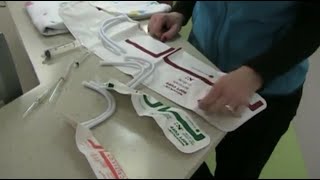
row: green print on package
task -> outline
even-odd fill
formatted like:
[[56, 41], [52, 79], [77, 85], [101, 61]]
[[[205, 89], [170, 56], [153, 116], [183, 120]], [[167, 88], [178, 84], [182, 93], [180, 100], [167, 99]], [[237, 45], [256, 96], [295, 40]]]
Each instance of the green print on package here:
[[146, 116], [151, 117], [155, 120], [158, 125], [162, 130], [166, 138], [179, 150], [185, 153], [193, 153], [209, 145], [210, 141], [210, 137], [202, 130], [198, 126], [186, 112], [180, 109], [172, 107], [167, 106], [162, 103], [151, 96], [136, 90], [130, 88], [120, 82], [114, 80], [110, 80], [105, 84], [107, 89], [115, 91], [121, 94], [131, 95], [131, 98], [133, 106], [139, 116]]

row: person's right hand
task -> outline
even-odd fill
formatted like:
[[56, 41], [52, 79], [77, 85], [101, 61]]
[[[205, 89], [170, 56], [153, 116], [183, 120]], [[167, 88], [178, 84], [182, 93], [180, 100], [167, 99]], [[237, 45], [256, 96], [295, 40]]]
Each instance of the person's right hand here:
[[176, 12], [173, 12], [169, 13], [160, 13], [152, 15], [149, 22], [148, 27], [149, 34], [156, 38], [162, 40], [160, 41], [164, 42], [168, 40], [172, 40], [178, 33], [181, 29], [184, 18], [185, 17], [181, 14]]

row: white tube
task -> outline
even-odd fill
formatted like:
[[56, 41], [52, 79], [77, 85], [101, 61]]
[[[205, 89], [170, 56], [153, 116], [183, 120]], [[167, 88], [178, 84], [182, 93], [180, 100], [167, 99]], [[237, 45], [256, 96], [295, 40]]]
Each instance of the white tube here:
[[91, 82], [85, 85], [86, 87], [94, 90], [101, 94], [105, 97], [109, 104], [109, 105], [106, 111], [100, 115], [95, 118], [92, 119], [86, 122], [82, 123], [82, 125], [87, 126], [85, 127], [91, 128], [99, 124], [105, 120], [112, 115], [115, 109], [115, 102], [112, 95], [108, 93], [105, 89], [100, 87], [101, 86], [96, 85]]
[[27, 117], [34, 109], [36, 107], [42, 103], [43, 101], [44, 103], [44, 101], [49, 94], [50, 90], [50, 88], [46, 90], [41, 94], [40, 94], [27, 110], [25, 112], [23, 115], [23, 119]]
[[136, 62], [111, 62], [101, 61], [100, 64], [102, 66], [110, 65], [117, 66], [121, 66], [137, 68], [139, 69], [139, 71], [138, 75], [129, 82], [127, 84], [128, 87], [131, 87], [132, 85], [133, 84], [142, 77], [145, 71], [145, 68], [140, 64]]
[[106, 29], [109, 29], [110, 27], [115, 25], [116, 24], [126, 21], [128, 21], [127, 17], [119, 17], [115, 18], [112, 18], [110, 22], [110, 19], [106, 20], [103, 24], [100, 29], [100, 32], [104, 40], [110, 43], [110, 45], [119, 50], [120, 52], [125, 54], [126, 52], [126, 50], [124, 49], [115, 42], [109, 38], [107, 37], [105, 33]]
[[75, 61], [74, 64], [77, 68], [91, 55], [92, 55], [92, 52], [88, 51], [86, 51], [81, 58], [78, 59], [80, 60]]
[[[139, 68], [143, 70], [138, 74], [138, 76], [128, 83], [127, 84], [129, 87], [134, 89], [140, 84], [148, 77], [153, 73], [155, 68], [155, 64], [150, 62], [149, 61], [142, 58], [137, 57], [133, 57], [129, 56], [131, 57], [127, 57], [123, 58], [128, 62], [104, 62], [106, 61], [100, 62], [100, 65], [106, 65], [123, 66], [130, 67], [132, 65], [139, 65]], [[148, 64], [148, 66], [146, 68], [142, 65], [140, 64]]]
[[86, 87], [95, 91], [99, 93], [103, 96], [104, 96], [109, 105], [108, 106], [104, 113], [103, 113], [95, 118], [92, 119], [88, 121], [80, 123], [84, 126], [90, 129], [96, 126], [101, 123], [107, 119], [114, 113], [116, 108], [116, 104], [113, 96], [106, 90], [96, 83], [91, 81], [92, 82], [83, 82], [82, 84]]
[[73, 61], [73, 62], [69, 64], [63, 76], [60, 77], [51, 95], [49, 99], [49, 102], [52, 102], [55, 97], [57, 96], [58, 90], [62, 87], [64, 82], [66, 81], [68, 77], [71, 72], [72, 68], [75, 63], [75, 61]]
[[154, 72], [155, 67], [154, 63], [152, 63], [147, 60], [137, 57], [125, 57], [126, 62], [127, 61], [134, 60], [142, 62], [148, 64], [148, 71], [142, 76], [133, 84], [132, 83], [131, 88], [135, 89], [139, 84], [140, 84], [148, 77]]
[[103, 92], [105, 92], [108, 97], [106, 100], [109, 101], [109, 106], [107, 110], [99, 116], [89, 121], [88, 126], [90, 128], [91, 128], [99, 124], [107, 119], [114, 113], [116, 108], [116, 104], [114, 99], [112, 95], [105, 89], [105, 86], [101, 87], [100, 85], [95, 85], [90, 82], [90, 84], [96, 86], [96, 88], [102, 89], [100, 90]]
[[109, 26], [112, 26], [117, 23], [119, 23], [122, 21], [126, 21], [130, 20], [128, 17], [124, 16], [121, 15], [116, 17], [110, 18], [104, 21], [100, 29], [99, 34], [100, 38], [103, 40], [103, 44], [108, 47], [105, 48], [107, 48], [114, 53], [114, 54], [119, 55], [122, 53], [125, 54], [126, 52], [126, 50], [120, 46], [115, 42], [106, 36], [105, 31], [111, 27]]

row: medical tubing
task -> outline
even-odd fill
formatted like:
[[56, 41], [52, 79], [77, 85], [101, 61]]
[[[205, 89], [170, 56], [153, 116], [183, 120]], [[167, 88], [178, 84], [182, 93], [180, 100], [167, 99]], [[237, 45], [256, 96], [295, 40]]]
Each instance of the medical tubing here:
[[77, 59], [74, 63], [75, 66], [78, 67], [91, 55], [92, 55], [92, 52], [91, 51], [87, 51], [86, 49], [86, 51], [81, 58], [80, 57], [78, 61]]
[[113, 96], [104, 88], [96, 83], [92, 81], [88, 82], [82, 82], [82, 83], [85, 87], [95, 91], [104, 96], [109, 105], [108, 106], [104, 113], [103, 113], [95, 118], [92, 119], [88, 121], [80, 123], [84, 126], [90, 129], [96, 126], [106, 120], [115, 112], [116, 106], [115, 100]]
[[105, 31], [109, 29], [111, 27], [109, 26], [114, 26], [114, 24], [120, 23], [126, 20], [126, 19], [121, 18], [121, 20], [119, 17], [119, 19], [106, 23], [104, 23], [100, 29], [101, 34], [105, 40], [109, 42], [113, 46], [119, 50], [120, 50], [121, 53], [126, 53], [126, 50], [124, 49], [115, 42], [106, 36]]
[[[115, 24], [125, 20], [128, 20], [128, 18], [123, 16], [119, 16], [111, 18], [110, 18], [104, 21], [100, 29], [99, 33], [100, 39], [101, 37], [107, 47], [108, 45], [110, 50], [110, 47], [114, 53], [121, 54], [121, 53], [125, 54], [126, 52], [126, 50], [120, 46], [115, 42], [106, 36], [105, 31]], [[117, 52], [114, 52], [115, 51]]]
[[48, 95], [50, 91], [50, 89], [48, 89], [46, 90], [36, 98], [36, 99], [26, 111], [24, 112], [23, 117], [24, 118], [28, 116], [31, 111], [33, 111], [34, 108], [45, 100]]
[[122, 53], [118, 51], [110, 42], [110, 40], [109, 40], [105, 37], [101, 31], [99, 31], [99, 33], [100, 39], [101, 39], [104, 46], [106, 48], [113, 53], [118, 56], [122, 55], [120, 54]]
[[136, 57], [131, 57], [127, 56], [129, 57], [125, 57], [125, 60], [134, 60], [143, 61], [143, 62], [148, 64], [148, 71], [133, 84], [132, 84], [131, 88], [135, 89], [139, 84], [140, 84], [148, 77], [154, 72], [155, 67], [154, 63], [148, 61], [144, 59]]
[[[115, 105], [113, 101], [109, 99], [106, 100], [109, 101], [109, 106], [105, 112], [95, 118], [92, 119], [86, 122], [85, 122], [81, 124], [89, 128], [92, 128], [96, 126], [110, 117], [113, 113], [115, 109]], [[100, 88], [101, 90], [101, 87], [95, 87], [99, 89]]]
[[131, 87], [132, 85], [133, 84], [143, 76], [145, 69], [142, 65], [136, 62], [111, 62], [101, 61], [100, 64], [101, 66], [105, 66], [109, 65], [118, 66], [131, 67], [139, 69], [139, 72], [137, 76], [135, 77], [129, 82], [127, 84], [128, 87]]
[[103, 40], [102, 39], [102, 43], [104, 47], [117, 56], [121, 56], [121, 53], [113, 47], [110, 46], [110, 44], [108, 44]]
[[[105, 97], [108, 102], [108, 107], [105, 112], [104, 112], [95, 118], [92, 119], [83, 123], [83, 125], [85, 125], [89, 127], [89, 128], [93, 127], [98, 124], [107, 119], [106, 114], [110, 113], [111, 110], [114, 102], [111, 100], [110, 100], [109, 96], [105, 95], [104, 90], [105, 92], [104, 88], [100, 87], [100, 86], [95, 84], [89, 81], [86, 87], [92, 89], [96, 91]], [[100, 88], [100, 92], [99, 90]]]
[[116, 50], [120, 48], [115, 47], [111, 42], [112, 40], [108, 38], [105, 34], [104, 30], [101, 30], [105, 27], [101, 27], [99, 31], [99, 36], [102, 41], [103, 44], [105, 48], [106, 48], [113, 53], [118, 56], [122, 55], [120, 54], [122, 53], [118, 50]]
[[49, 99], [49, 102], [52, 102], [59, 88], [61, 87], [68, 77], [71, 71], [73, 66], [75, 63], [75, 61], [74, 61], [68, 65], [67, 69], [64, 74], [64, 75], [60, 77], [51, 95]]

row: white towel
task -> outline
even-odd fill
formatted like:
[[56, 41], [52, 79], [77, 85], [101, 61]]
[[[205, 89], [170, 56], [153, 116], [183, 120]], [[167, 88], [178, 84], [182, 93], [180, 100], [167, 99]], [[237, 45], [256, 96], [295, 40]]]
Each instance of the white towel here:
[[59, 15], [59, 8], [69, 2], [70, 1], [28, 1], [25, 3], [25, 7], [28, 13], [31, 18], [33, 23], [40, 33], [46, 36], [55, 35], [65, 33], [69, 32], [68, 31], [68, 30], [64, 24], [63, 21]]
[[171, 10], [171, 6], [167, 4], [161, 3], [156, 2], [158, 1], [92, 1], [94, 2], [90, 2], [90, 4], [103, 10], [109, 13], [116, 14], [114, 15], [124, 14], [128, 15], [130, 18], [135, 19], [141, 19], [148, 18], [152, 15], [156, 13], [164, 12], [168, 12]]

